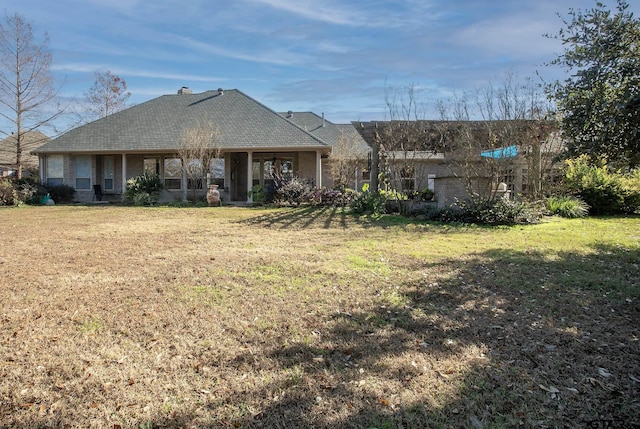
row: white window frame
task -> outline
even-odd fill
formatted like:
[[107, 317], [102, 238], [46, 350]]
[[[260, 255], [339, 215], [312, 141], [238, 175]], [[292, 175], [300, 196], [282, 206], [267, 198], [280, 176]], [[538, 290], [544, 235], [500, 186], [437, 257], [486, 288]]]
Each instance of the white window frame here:
[[76, 155], [75, 158], [75, 189], [80, 190], [91, 190], [92, 181], [91, 177], [92, 173], [91, 156], [87, 155]]
[[[165, 188], [168, 190], [178, 190], [182, 189], [182, 175], [183, 171], [182, 166], [182, 162], [181, 158], [177, 157], [165, 157], [163, 161], [163, 177]], [[177, 166], [177, 169], [173, 168]], [[174, 185], [178, 183], [178, 186]]]
[[113, 191], [115, 186], [114, 182], [115, 170], [115, 157], [111, 155], [107, 156], [104, 156], [103, 161], [103, 187], [105, 191]]
[[48, 155], [46, 158], [46, 178], [45, 182], [51, 186], [62, 185], [64, 182], [64, 156], [61, 154], [56, 154], [52, 155]]

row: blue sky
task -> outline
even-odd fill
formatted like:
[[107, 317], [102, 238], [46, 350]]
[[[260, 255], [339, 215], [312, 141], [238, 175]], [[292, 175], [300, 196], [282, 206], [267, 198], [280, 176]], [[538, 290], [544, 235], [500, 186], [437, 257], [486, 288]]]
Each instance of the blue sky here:
[[[413, 84], [421, 89], [418, 97], [429, 107], [436, 100], [446, 100], [453, 95], [498, 81], [510, 72], [519, 78], [534, 77], [537, 70], [547, 80], [564, 77], [559, 71], [542, 65], [562, 50], [559, 42], [542, 37], [544, 33], [556, 33], [563, 25], [556, 13], [566, 14], [569, 8], [586, 9], [595, 6], [595, 0], [233, 0], [19, 0], [0, 0], [0, 10], [9, 14], [20, 13], [33, 25], [38, 41], [46, 30], [49, 35], [55, 76], [62, 85], [62, 95], [80, 100], [95, 79], [94, 72], [109, 70], [125, 79], [132, 94], [130, 101], [135, 104], [166, 94], [173, 94], [184, 85], [196, 92], [219, 88], [238, 89], [277, 111], [305, 111], [324, 112], [329, 120], [340, 123], [358, 120], [380, 120], [385, 118], [385, 87], [400, 87]], [[640, 6], [630, 6], [638, 14]]]

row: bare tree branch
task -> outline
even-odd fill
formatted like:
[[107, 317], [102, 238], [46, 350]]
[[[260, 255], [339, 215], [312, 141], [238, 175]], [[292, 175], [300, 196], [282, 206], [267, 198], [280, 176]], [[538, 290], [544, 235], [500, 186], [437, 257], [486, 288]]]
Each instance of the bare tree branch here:
[[22, 157], [25, 141], [25, 134], [51, 122], [63, 112], [59, 107], [51, 112], [51, 104], [58, 95], [59, 89], [54, 86], [53, 76], [50, 71], [52, 57], [48, 47], [49, 39], [46, 33], [41, 43], [35, 42], [31, 25], [27, 23], [22, 15], [17, 14], [10, 16], [6, 16], [4, 22], [0, 24], [0, 115], [11, 124], [12, 130], [4, 130], [2, 134], [15, 136], [15, 164], [18, 178], [22, 178], [23, 161]]
[[[182, 162], [182, 169], [188, 180], [192, 182], [193, 186], [193, 197], [195, 201], [197, 188], [196, 182], [204, 180], [211, 167], [212, 160], [221, 156], [222, 152], [220, 144], [220, 129], [212, 121], [202, 120], [195, 125], [185, 129], [182, 134], [179, 141], [178, 155]], [[184, 189], [188, 189], [188, 185]]]
[[88, 119], [91, 120], [102, 118], [127, 108], [127, 102], [131, 94], [127, 89], [126, 81], [118, 76], [113, 74], [109, 70], [103, 73], [99, 72], [94, 73], [96, 80], [89, 90], [85, 95], [86, 100], [89, 104], [88, 113]]

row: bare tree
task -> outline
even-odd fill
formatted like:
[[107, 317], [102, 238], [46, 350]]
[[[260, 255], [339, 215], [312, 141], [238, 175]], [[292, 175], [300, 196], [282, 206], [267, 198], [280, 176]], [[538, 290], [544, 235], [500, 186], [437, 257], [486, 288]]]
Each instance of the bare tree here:
[[418, 198], [434, 189], [428, 189], [428, 177], [423, 170], [425, 161], [436, 153], [439, 139], [434, 137], [431, 125], [432, 121], [426, 121], [424, 117], [426, 110], [425, 106], [418, 101], [417, 95], [418, 89], [414, 83], [406, 87], [398, 89], [387, 89], [385, 93], [386, 114], [390, 120], [376, 133], [377, 147], [379, 152], [380, 176], [382, 182], [380, 186], [396, 193], [400, 211], [406, 212], [409, 206], [408, 201]]
[[222, 152], [220, 145], [220, 132], [219, 127], [215, 126], [211, 121], [201, 120], [194, 125], [184, 130], [180, 138], [179, 143], [178, 155], [181, 160], [182, 168], [184, 175], [187, 179], [187, 186], [182, 186], [185, 191], [183, 197], [186, 201], [186, 189], [191, 188], [193, 192], [192, 196], [195, 202], [197, 190], [202, 188], [203, 183], [211, 169], [213, 161], [221, 156]]
[[95, 81], [89, 90], [85, 95], [86, 100], [89, 104], [88, 112], [90, 120], [102, 118], [126, 108], [128, 99], [132, 95], [127, 89], [126, 81], [118, 76], [113, 74], [109, 71], [104, 72], [95, 72]]
[[41, 44], [35, 41], [31, 25], [27, 23], [22, 15], [17, 14], [10, 16], [6, 16], [4, 22], [0, 24], [0, 116], [9, 123], [12, 129], [0, 131], [6, 136], [13, 134], [15, 138], [15, 161], [17, 178], [22, 178], [24, 142], [26, 134], [52, 122], [64, 111], [52, 103], [58, 95], [50, 69], [52, 57], [48, 47], [49, 38], [46, 33]]
[[359, 144], [360, 140], [358, 134], [354, 133], [348, 133], [343, 130], [341, 130], [337, 143], [332, 148], [330, 171], [334, 186], [344, 190], [344, 189], [353, 185], [356, 181], [358, 169], [366, 166], [369, 150], [368, 146]]
[[[453, 99], [453, 106], [448, 109], [444, 103], [438, 103], [442, 121], [457, 121], [455, 128], [455, 149], [449, 157], [453, 173], [462, 179], [469, 194], [484, 199], [490, 200], [496, 197], [499, 183], [506, 183], [509, 191], [526, 193], [537, 198], [543, 191], [543, 176], [560, 148], [557, 136], [553, 134], [555, 123], [546, 116], [550, 109], [540, 88], [527, 78], [523, 83], [517, 80], [514, 74], [508, 72], [498, 86], [492, 83], [480, 88], [476, 88], [475, 94], [471, 99], [476, 107], [470, 106], [470, 99], [467, 95]], [[468, 111], [477, 111], [483, 121], [468, 121]], [[459, 113], [463, 111], [463, 117], [450, 116], [449, 112]], [[519, 188], [515, 186], [515, 177], [519, 178]], [[515, 158], [515, 154], [520, 154], [520, 158]]]

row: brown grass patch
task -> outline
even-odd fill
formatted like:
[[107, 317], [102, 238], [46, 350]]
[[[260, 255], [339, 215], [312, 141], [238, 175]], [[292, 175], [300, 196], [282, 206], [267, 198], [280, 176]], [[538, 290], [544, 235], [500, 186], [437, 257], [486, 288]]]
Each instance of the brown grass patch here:
[[620, 427], [640, 426], [639, 263], [640, 218], [555, 221], [536, 226], [492, 229], [413, 224], [406, 220], [353, 218], [340, 210], [203, 208], [197, 209], [108, 207], [37, 207], [1, 210], [0, 289], [0, 427], [188, 428], [193, 427], [416, 427], [577, 427], [612, 422]]

